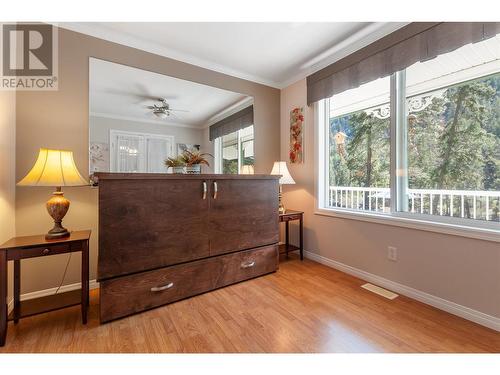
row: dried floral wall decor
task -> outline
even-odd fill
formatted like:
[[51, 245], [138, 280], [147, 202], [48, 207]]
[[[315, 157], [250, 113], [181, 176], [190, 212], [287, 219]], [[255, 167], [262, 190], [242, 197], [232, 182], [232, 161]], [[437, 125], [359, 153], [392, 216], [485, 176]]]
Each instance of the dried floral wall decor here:
[[295, 107], [290, 113], [290, 146], [289, 155], [290, 163], [297, 164], [303, 163], [303, 130], [304, 122], [303, 107]]

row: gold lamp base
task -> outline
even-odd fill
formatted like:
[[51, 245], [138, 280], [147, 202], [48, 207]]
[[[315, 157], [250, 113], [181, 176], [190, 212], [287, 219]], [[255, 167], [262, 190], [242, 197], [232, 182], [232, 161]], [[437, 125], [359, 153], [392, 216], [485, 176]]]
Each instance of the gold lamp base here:
[[46, 207], [49, 214], [54, 220], [54, 227], [44, 236], [47, 240], [64, 238], [70, 236], [70, 232], [62, 226], [62, 220], [66, 214], [68, 210], [70, 205], [70, 201], [65, 198], [64, 194], [61, 190], [61, 187], [57, 187], [56, 191], [53, 194], [52, 198], [46, 202]]
[[283, 185], [279, 184], [279, 214], [284, 214], [286, 211], [285, 207], [282, 201], [282, 186]]

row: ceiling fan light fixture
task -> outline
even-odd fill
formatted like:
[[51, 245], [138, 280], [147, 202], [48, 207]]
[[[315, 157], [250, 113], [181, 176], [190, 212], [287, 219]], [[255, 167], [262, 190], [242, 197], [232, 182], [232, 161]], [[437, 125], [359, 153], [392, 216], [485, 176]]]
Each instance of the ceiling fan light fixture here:
[[164, 119], [168, 117], [169, 115], [170, 114], [166, 111], [162, 110], [157, 110], [153, 111], [153, 114], [160, 118]]

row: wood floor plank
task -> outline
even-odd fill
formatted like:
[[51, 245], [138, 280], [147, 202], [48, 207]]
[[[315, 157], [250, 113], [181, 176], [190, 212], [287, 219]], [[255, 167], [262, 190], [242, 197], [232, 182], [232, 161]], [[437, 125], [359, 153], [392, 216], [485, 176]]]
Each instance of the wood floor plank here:
[[6, 347], [0, 348], [0, 353], [26, 353], [51, 352], [100, 353], [104, 352], [123, 353], [136, 352], [165, 353], [202, 352], [206, 353], [263, 352], [500, 352], [500, 333], [491, 330], [403, 296], [389, 300], [360, 288], [365, 282], [349, 275], [308, 260], [301, 262], [294, 256], [282, 263], [277, 273], [237, 284], [100, 326], [98, 316], [98, 290], [92, 291], [88, 325], [80, 324], [80, 310], [77, 306], [23, 319], [16, 325], [9, 323]]

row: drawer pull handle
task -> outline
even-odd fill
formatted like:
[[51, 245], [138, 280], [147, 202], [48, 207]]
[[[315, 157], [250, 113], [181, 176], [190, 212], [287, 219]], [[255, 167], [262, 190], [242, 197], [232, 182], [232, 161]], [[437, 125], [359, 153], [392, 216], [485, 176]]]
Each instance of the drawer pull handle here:
[[213, 199], [217, 199], [218, 193], [218, 185], [216, 181], [213, 182], [214, 190]]
[[203, 181], [203, 199], [204, 201], [207, 197], [207, 185], [206, 181]]
[[50, 249], [46, 248], [42, 251], [43, 256], [44, 255], [46, 255], [50, 253]]
[[241, 268], [243, 268], [244, 269], [253, 267], [255, 265], [255, 261], [249, 261], [241, 263]]
[[171, 288], [175, 285], [173, 284], [175, 283], [171, 282], [167, 284], [159, 287], [153, 287], [150, 289], [152, 293], [153, 292], [158, 292], [166, 290]]

